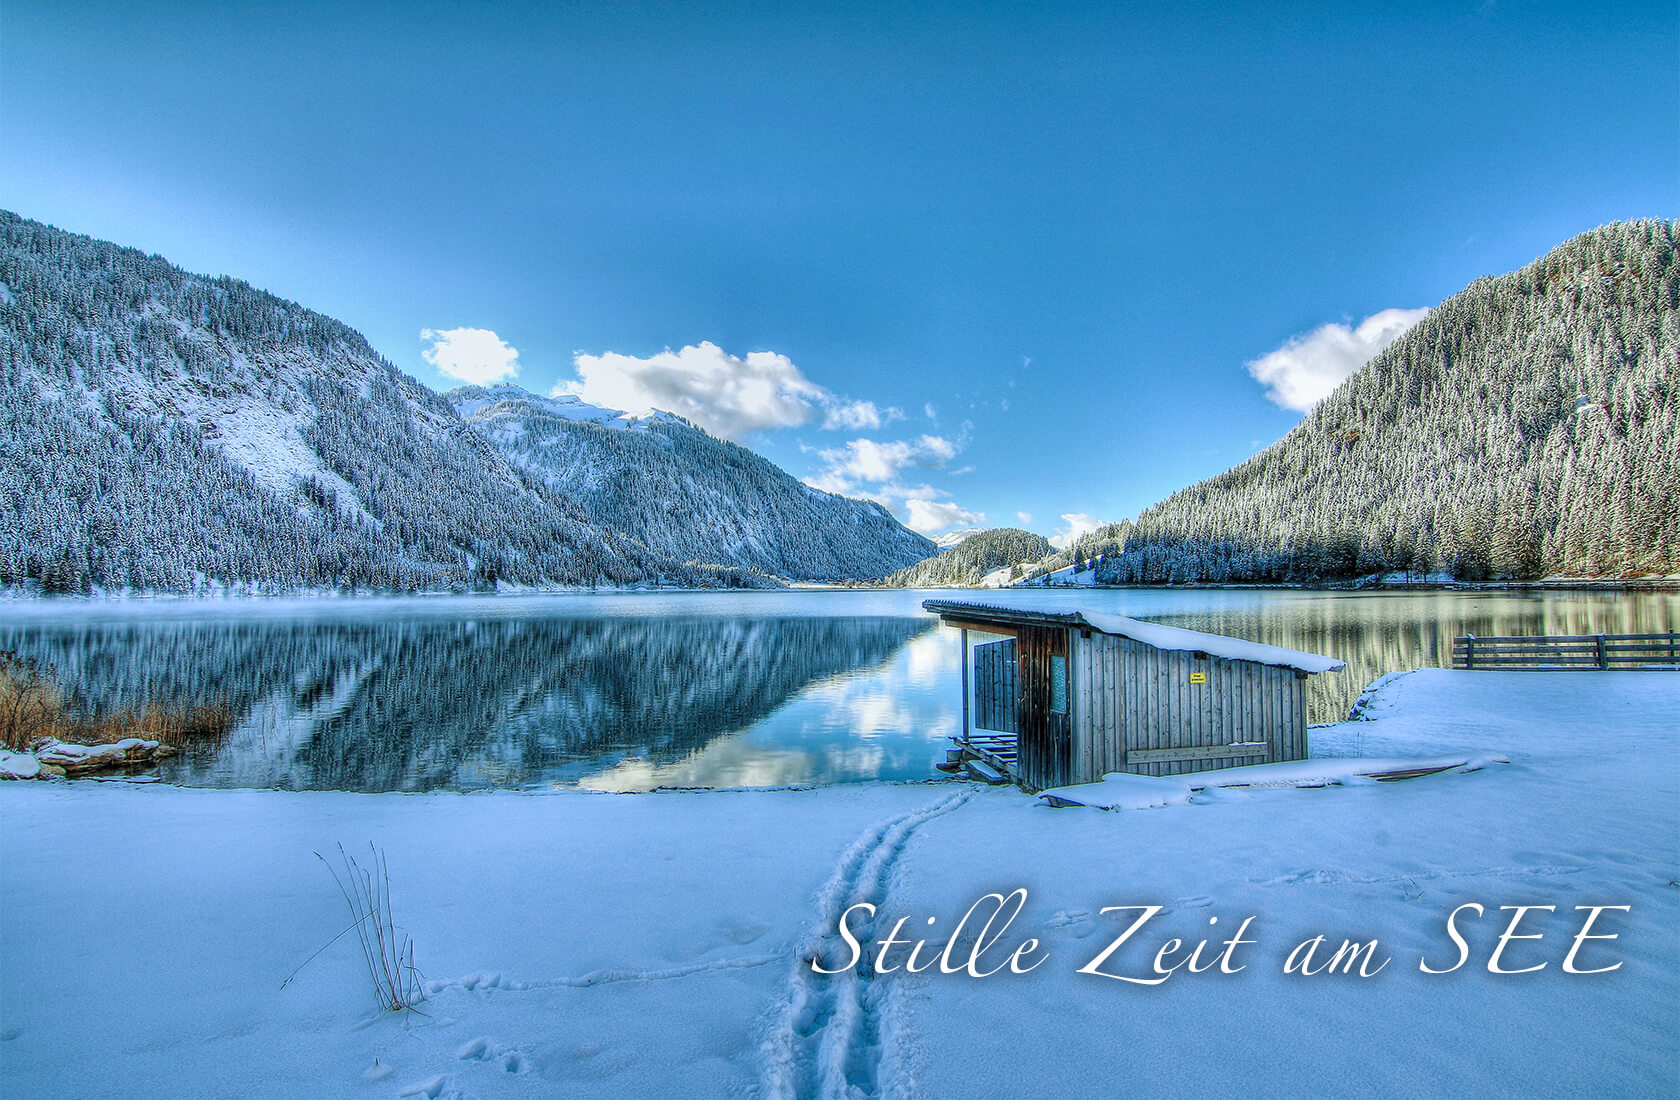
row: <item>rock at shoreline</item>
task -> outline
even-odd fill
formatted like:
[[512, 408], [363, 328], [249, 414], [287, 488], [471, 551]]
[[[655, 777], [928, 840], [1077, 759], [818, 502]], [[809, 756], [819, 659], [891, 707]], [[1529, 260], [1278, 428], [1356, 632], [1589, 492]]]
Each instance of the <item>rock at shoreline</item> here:
[[25, 779], [38, 777], [42, 769], [39, 761], [33, 754], [0, 750], [0, 779]]
[[53, 778], [150, 763], [174, 754], [175, 748], [158, 741], [136, 738], [127, 738], [114, 743], [90, 746], [53, 740], [47, 741], [28, 753], [0, 751], [0, 778]]

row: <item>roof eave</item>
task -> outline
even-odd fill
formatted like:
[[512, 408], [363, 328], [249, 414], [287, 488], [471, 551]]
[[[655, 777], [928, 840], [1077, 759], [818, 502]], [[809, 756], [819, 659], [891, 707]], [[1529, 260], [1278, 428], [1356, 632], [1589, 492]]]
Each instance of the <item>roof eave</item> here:
[[[960, 601], [934, 599], [922, 601], [923, 608], [940, 616], [942, 621], [969, 624], [995, 623], [1001, 626], [1039, 625], [1060, 626], [1120, 637], [1166, 652], [1207, 652], [1195, 646], [1163, 646], [1141, 637], [1135, 637], [1123, 631], [1108, 630], [1088, 621], [1079, 610], [1063, 612], [1043, 612]], [[1267, 667], [1283, 668], [1309, 675], [1331, 672], [1347, 667], [1346, 662], [1336, 662], [1331, 668], [1307, 668], [1287, 660], [1267, 660], [1249, 657], [1219, 657]]]

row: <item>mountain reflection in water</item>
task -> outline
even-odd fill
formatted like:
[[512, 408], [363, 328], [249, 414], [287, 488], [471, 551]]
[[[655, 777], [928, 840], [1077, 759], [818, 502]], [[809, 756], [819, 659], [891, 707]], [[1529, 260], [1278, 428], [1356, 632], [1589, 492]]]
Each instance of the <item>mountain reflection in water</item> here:
[[768, 768], [724, 752], [711, 768], [674, 768], [721, 739], [752, 728], [813, 684], [875, 670], [914, 639], [935, 631], [931, 620], [911, 618], [698, 617], [651, 617], [100, 623], [16, 640], [0, 631], [0, 646], [23, 650], [52, 664], [91, 712], [149, 702], [224, 702], [241, 718], [225, 744], [195, 748], [163, 766], [163, 779], [190, 785], [377, 791], [579, 784], [638, 790], [674, 780], [699, 785], [823, 781], [827, 767]]
[[1680, 625], [1680, 594], [1538, 591], [1353, 592], [1154, 589], [1032, 592], [826, 591], [315, 600], [21, 601], [0, 606], [0, 647], [54, 665], [58, 682], [86, 713], [207, 706], [235, 718], [230, 736], [193, 747], [161, 768], [162, 779], [187, 785], [376, 791], [555, 786], [641, 791], [661, 786], [768, 786], [930, 778], [961, 718], [959, 640], [919, 607], [930, 596], [1103, 611], [1339, 657], [1348, 668], [1307, 681], [1310, 721], [1339, 721], [1367, 683], [1388, 672], [1449, 664], [1454, 635], [1664, 633]]

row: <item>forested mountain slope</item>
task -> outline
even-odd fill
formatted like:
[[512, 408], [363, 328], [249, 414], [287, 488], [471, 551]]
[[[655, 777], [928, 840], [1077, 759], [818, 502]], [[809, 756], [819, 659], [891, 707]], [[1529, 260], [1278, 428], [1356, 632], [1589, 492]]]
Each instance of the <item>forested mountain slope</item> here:
[[974, 532], [951, 548], [885, 578], [882, 584], [892, 587], [935, 587], [976, 585], [987, 575], [995, 570], [1038, 561], [1051, 553], [1051, 546], [1044, 537], [1021, 529], [999, 528]]
[[510, 464], [480, 433], [466, 426], [441, 397], [399, 372], [348, 326], [232, 279], [191, 275], [154, 256], [0, 213], [0, 586], [37, 584], [46, 592], [121, 590], [195, 591], [211, 585], [271, 591], [305, 587], [431, 588], [507, 581], [523, 584], [611, 584], [660, 579], [689, 584], [769, 583], [752, 575], [684, 566], [619, 535], [596, 529], [554, 488]]
[[445, 396], [468, 423], [484, 432], [514, 465], [562, 492], [594, 524], [624, 533], [676, 560], [732, 564], [795, 580], [839, 580], [876, 578], [935, 552], [933, 543], [900, 525], [878, 504], [830, 494], [805, 485], [753, 451], [714, 437], [671, 413], [634, 417], [584, 404], [574, 397], [541, 398], [513, 385], [464, 387]]
[[1609, 225], [1579, 236], [1515, 273], [1479, 280], [1447, 301], [1334, 392], [1280, 441], [1234, 469], [1183, 490], [1126, 523], [1099, 530], [1078, 543], [1085, 558], [1106, 551], [1097, 577], [1116, 583], [1324, 580], [1391, 571], [1446, 571], [1466, 580], [1556, 575], [1616, 577], [1680, 572], [1680, 263], [1675, 255], [1680, 222], [1651, 220]]

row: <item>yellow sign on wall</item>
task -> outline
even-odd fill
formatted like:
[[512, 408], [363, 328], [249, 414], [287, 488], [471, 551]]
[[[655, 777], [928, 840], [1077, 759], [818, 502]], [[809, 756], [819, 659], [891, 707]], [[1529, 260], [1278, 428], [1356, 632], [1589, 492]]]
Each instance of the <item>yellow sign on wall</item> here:
[[1189, 676], [1189, 682], [1193, 684], [1205, 684], [1207, 681], [1207, 672], [1191, 672]]

